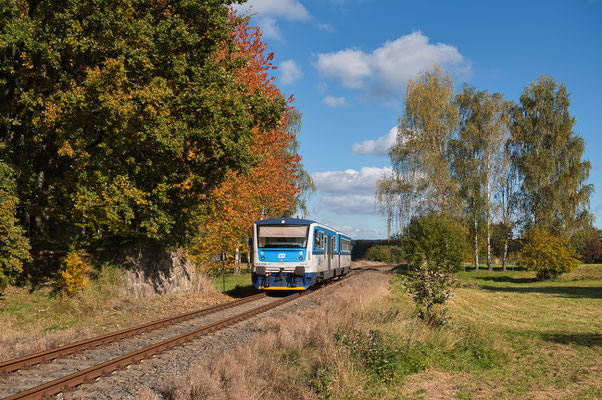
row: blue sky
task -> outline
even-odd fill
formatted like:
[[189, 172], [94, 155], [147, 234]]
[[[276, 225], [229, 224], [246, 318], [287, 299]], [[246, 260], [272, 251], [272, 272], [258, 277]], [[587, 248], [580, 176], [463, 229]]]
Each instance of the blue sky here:
[[589, 183], [594, 183], [596, 191], [591, 199], [591, 210], [596, 216], [595, 226], [602, 227], [602, 101], [602, 0], [552, 1], [389, 1], [367, 0], [252, 0], [239, 8], [241, 12], [252, 5], [252, 23], [261, 26], [269, 51], [275, 52], [276, 82], [285, 94], [295, 96], [295, 105], [303, 114], [300, 152], [305, 167], [312, 175], [319, 189], [310, 205], [310, 217], [346, 231], [355, 238], [386, 238], [386, 221], [374, 211], [375, 181], [391, 168], [386, 151], [394, 136], [391, 130], [397, 124], [407, 81], [437, 63], [454, 77], [457, 90], [464, 81], [488, 92], [498, 92], [517, 102], [525, 86], [542, 74], [550, 75], [566, 85], [571, 97], [571, 112], [577, 121], [575, 130], [587, 143], [585, 157], [592, 162]]

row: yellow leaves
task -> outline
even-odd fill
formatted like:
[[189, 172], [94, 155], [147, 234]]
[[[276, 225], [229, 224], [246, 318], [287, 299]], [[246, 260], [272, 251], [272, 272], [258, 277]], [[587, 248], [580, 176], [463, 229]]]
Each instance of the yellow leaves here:
[[71, 249], [65, 257], [62, 264], [62, 268], [59, 272], [59, 278], [57, 281], [57, 285], [62, 294], [71, 296], [83, 291], [87, 285], [89, 281], [88, 275], [91, 270], [89, 266], [88, 255], [82, 250]]
[[64, 141], [60, 146], [57, 151], [57, 153], [61, 156], [66, 156], [72, 158], [74, 154], [74, 151], [70, 145], [67, 141]]

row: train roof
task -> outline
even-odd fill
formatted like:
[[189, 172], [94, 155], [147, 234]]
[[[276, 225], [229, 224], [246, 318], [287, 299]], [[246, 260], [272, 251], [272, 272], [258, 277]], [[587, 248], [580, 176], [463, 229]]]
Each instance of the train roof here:
[[259, 220], [254, 223], [257, 225], [274, 225], [278, 224], [299, 225], [309, 225], [313, 223], [317, 223], [317, 221], [305, 219], [291, 218], [272, 218], [270, 219]]

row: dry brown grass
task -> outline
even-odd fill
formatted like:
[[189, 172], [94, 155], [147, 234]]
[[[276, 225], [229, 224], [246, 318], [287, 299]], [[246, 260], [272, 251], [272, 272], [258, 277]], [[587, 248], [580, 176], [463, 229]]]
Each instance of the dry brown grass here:
[[[328, 381], [329, 389], [354, 399], [358, 387], [354, 382], [363, 376], [356, 373], [347, 353], [334, 343], [334, 336], [339, 328], [354, 329], [361, 319], [361, 315], [385, 297], [388, 291], [388, 276], [375, 272], [367, 272], [358, 279], [351, 279], [339, 288], [329, 288], [314, 297], [315, 307], [303, 310], [283, 319], [266, 319], [261, 324], [259, 333], [252, 343], [238, 346], [224, 355], [221, 351], [213, 353], [193, 367], [185, 377], [173, 379], [165, 388], [165, 394], [172, 399], [281, 399], [285, 398], [308, 399], [317, 399], [316, 387], [307, 383], [319, 379], [322, 370], [329, 369], [334, 373], [334, 378]], [[302, 352], [312, 352], [312, 357], [301, 357]]]
[[149, 299], [134, 300], [125, 295], [125, 286], [117, 271], [110, 279], [101, 277], [97, 282], [93, 282], [87, 290], [75, 297], [64, 297], [54, 294], [49, 287], [31, 291], [27, 288], [9, 288], [0, 300], [0, 360], [5, 360], [41, 351], [118, 330], [225, 301], [230, 299], [216, 291], [208, 278], [199, 284], [199, 292], [185, 295], [167, 295]]

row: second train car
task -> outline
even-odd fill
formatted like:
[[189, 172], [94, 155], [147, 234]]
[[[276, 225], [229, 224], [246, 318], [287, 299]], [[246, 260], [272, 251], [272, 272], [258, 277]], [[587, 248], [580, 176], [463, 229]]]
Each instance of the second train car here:
[[253, 267], [252, 280], [255, 287], [260, 290], [306, 290], [317, 282], [343, 276], [350, 271], [351, 263], [351, 238], [345, 234], [312, 220], [289, 218], [259, 220], [255, 222], [253, 228]]

